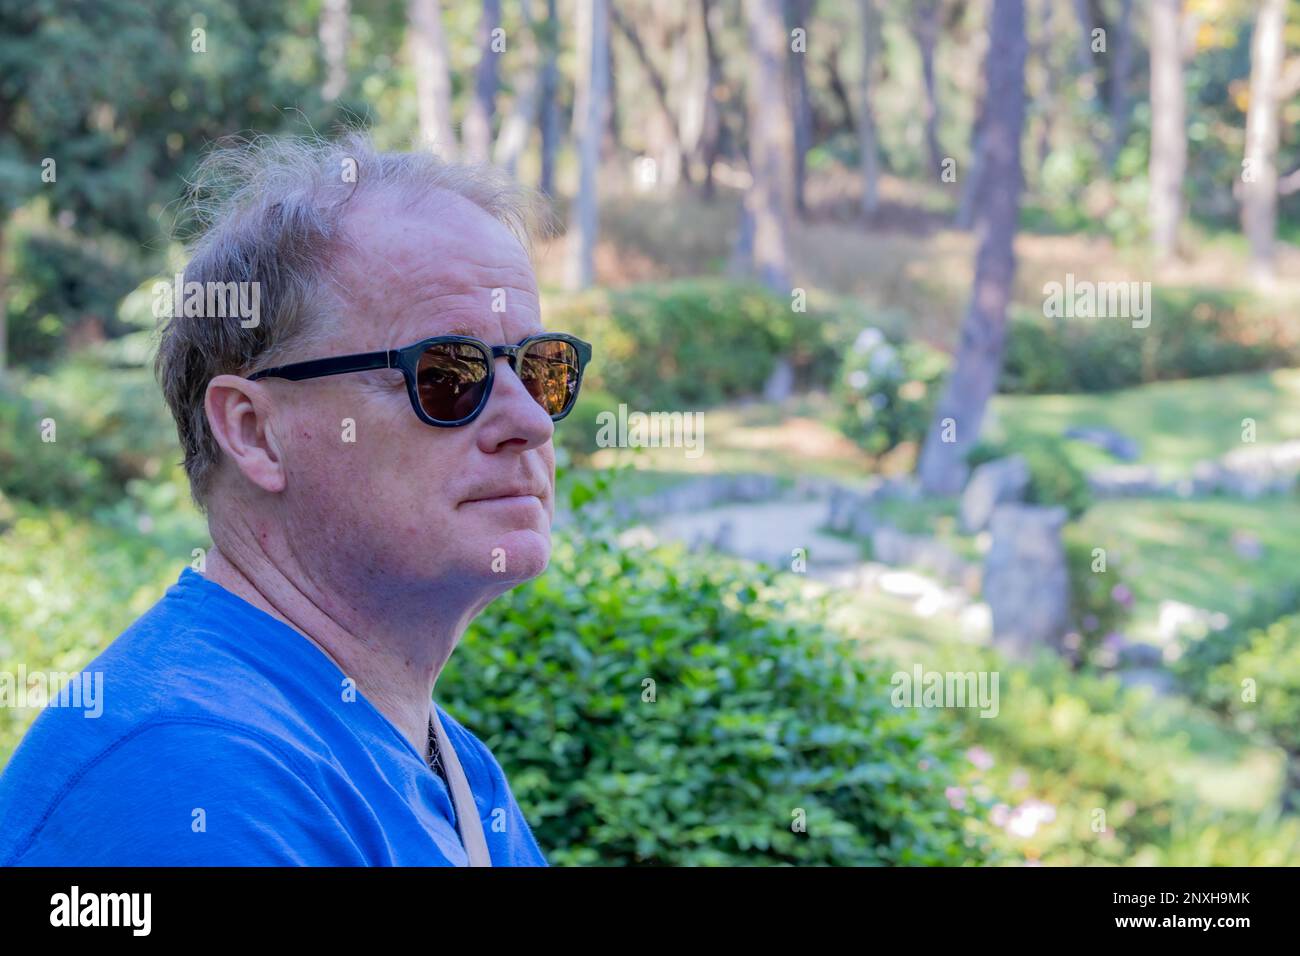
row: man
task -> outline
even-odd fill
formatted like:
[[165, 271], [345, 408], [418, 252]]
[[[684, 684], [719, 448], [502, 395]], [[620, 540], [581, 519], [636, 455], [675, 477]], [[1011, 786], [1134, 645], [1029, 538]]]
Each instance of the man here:
[[[102, 716], [91, 721], [72, 708], [47, 708], [34, 722], [0, 781], [0, 865], [547, 865], [492, 752], [432, 700], [436, 682], [469, 622], [495, 598], [546, 569], [554, 500], [553, 425], [571, 409], [591, 347], [569, 335], [544, 336], [529, 251], [540, 201], [494, 171], [446, 164], [429, 155], [378, 153], [362, 135], [340, 142], [268, 138], [218, 149], [196, 177], [205, 227], [161, 337], [156, 370], [177, 424], [194, 498], [207, 513], [212, 541], [202, 573], [187, 567], [160, 601], [85, 669], [103, 675]], [[213, 287], [258, 308], [210, 310]]]

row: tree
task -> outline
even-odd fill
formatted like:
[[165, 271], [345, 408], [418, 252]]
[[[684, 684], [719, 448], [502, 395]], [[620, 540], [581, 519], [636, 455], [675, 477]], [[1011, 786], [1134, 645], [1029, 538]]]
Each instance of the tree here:
[[966, 475], [965, 453], [977, 439], [987, 403], [994, 392], [1001, 366], [1007, 312], [1015, 270], [1014, 239], [1017, 227], [1022, 179], [1020, 148], [1025, 109], [1024, 70], [1027, 47], [1023, 0], [994, 0], [985, 65], [987, 93], [986, 119], [981, 141], [987, 193], [977, 207], [975, 225], [979, 240], [971, 299], [964, 319], [955, 363], [940, 399], [921, 454], [919, 472], [922, 487], [928, 494], [949, 495], [960, 491]]
[[559, 23], [555, 0], [546, 0], [547, 13], [545, 23], [539, 30], [538, 38], [541, 49], [542, 65], [539, 83], [540, 106], [539, 119], [541, 146], [539, 184], [539, 189], [547, 195], [553, 195], [555, 191], [554, 177], [555, 159], [558, 150], [560, 135], [557, 53], [558, 49]]
[[486, 162], [491, 152], [493, 137], [492, 128], [495, 111], [495, 102], [498, 85], [498, 71], [499, 53], [497, 45], [501, 19], [500, 0], [483, 0], [476, 44], [480, 53], [475, 72], [474, 92], [469, 104], [464, 125], [464, 147], [467, 158], [474, 162]]
[[722, 66], [716, 43], [716, 34], [720, 29], [720, 24], [715, 25], [721, 14], [720, 7], [712, 0], [700, 0], [698, 8], [705, 49], [706, 77], [702, 92], [703, 104], [700, 135], [697, 144], [697, 156], [703, 168], [702, 194], [707, 199], [712, 199], [714, 194], [713, 166], [720, 151], [722, 127], [718, 98], [722, 80]]
[[875, 0], [859, 0], [859, 7], [862, 35], [863, 62], [859, 86], [858, 136], [863, 187], [861, 209], [864, 217], [869, 218], [875, 214], [878, 204], [879, 160], [877, 138], [871, 100], [873, 87], [872, 76], [880, 30], [880, 18], [875, 6]]
[[1157, 257], [1164, 259], [1175, 254], [1183, 207], [1182, 189], [1187, 162], [1186, 105], [1182, 53], [1182, 0], [1151, 0], [1150, 74], [1151, 140], [1149, 167], [1149, 212], [1152, 242]]
[[[801, 216], [806, 212], [804, 193], [807, 155], [813, 140], [813, 116], [805, 62], [805, 47], [801, 44], [797, 49], [793, 41], [785, 44], [788, 63], [786, 74], [787, 94], [789, 98], [793, 132], [792, 194], [794, 207]], [[798, 29], [805, 31], [804, 38], [806, 42], [811, 10], [811, 0], [786, 0], [787, 27], [791, 30]]]
[[445, 155], [451, 157], [456, 153], [457, 145], [451, 119], [451, 87], [440, 0], [409, 0], [408, 11], [411, 29], [410, 38], [413, 50], [413, 60], [420, 133], [425, 142], [436, 147]]
[[1286, 0], [1262, 0], [1257, 16], [1251, 48], [1250, 94], [1246, 131], [1246, 152], [1243, 176], [1242, 223], [1250, 248], [1251, 271], [1256, 283], [1267, 284], [1273, 278], [1273, 249], [1276, 231], [1278, 184], [1277, 156], [1279, 140], [1279, 90], [1285, 46], [1283, 36]]
[[788, 189], [792, 179], [793, 126], [785, 93], [786, 41], [781, 0], [743, 0], [749, 39], [749, 62], [747, 100], [751, 184], [745, 195], [742, 243], [750, 248], [749, 266], [765, 286], [782, 295], [788, 295], [790, 286], [786, 238], [793, 202]]
[[594, 0], [579, 5], [579, 31], [580, 67], [575, 110], [580, 172], [578, 192], [574, 199], [568, 230], [568, 285], [571, 290], [586, 289], [594, 280], [594, 250], [598, 226], [597, 186], [601, 144], [606, 128], [606, 105], [609, 83], [608, 26], [608, 0]]
[[922, 109], [927, 158], [931, 174], [937, 176], [941, 170], [944, 156], [938, 137], [939, 111], [934, 55], [940, 30], [940, 0], [916, 0], [911, 9], [911, 28], [921, 56], [924, 99]]
[[519, 74], [522, 78], [515, 86], [514, 102], [510, 114], [503, 122], [494, 147], [493, 162], [509, 172], [511, 176], [516, 176], [518, 160], [525, 147], [537, 113], [539, 89], [542, 83], [541, 75], [546, 67], [538, 62], [536, 38], [537, 30], [532, 18], [531, 0], [521, 0], [520, 6], [525, 28], [523, 32], [523, 44], [532, 69], [520, 69]]
[[347, 85], [348, 75], [347, 57], [349, 41], [350, 0], [323, 0], [318, 25], [318, 33], [325, 66], [325, 78], [322, 87], [322, 98], [327, 101], [335, 100], [342, 94]]

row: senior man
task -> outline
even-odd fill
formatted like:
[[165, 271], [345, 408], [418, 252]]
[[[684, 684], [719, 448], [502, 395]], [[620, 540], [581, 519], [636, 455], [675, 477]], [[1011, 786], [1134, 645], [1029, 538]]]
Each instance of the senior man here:
[[160, 600], [84, 670], [103, 674], [102, 715], [49, 707], [38, 716], [0, 780], [0, 865], [547, 865], [493, 753], [433, 700], [436, 682], [467, 626], [493, 599], [547, 567], [554, 496], [553, 425], [572, 409], [591, 347], [573, 336], [543, 332], [530, 256], [541, 200], [491, 169], [445, 163], [430, 154], [381, 154], [360, 134], [340, 141], [265, 138], [216, 150], [196, 177], [205, 227], [185, 273], [184, 282], [254, 284], [258, 314], [192, 315], [178, 303], [162, 331], [156, 369], [177, 425], [194, 498], [207, 513], [212, 543], [201, 573], [188, 566]]

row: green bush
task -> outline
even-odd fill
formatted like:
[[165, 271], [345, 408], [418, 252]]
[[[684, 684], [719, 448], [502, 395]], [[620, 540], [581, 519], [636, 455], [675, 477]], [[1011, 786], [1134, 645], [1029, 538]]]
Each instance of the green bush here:
[[1090, 507], [1092, 496], [1085, 474], [1073, 464], [1065, 450], [1063, 440], [1042, 436], [1023, 436], [1012, 441], [996, 442], [982, 441], [975, 444], [967, 454], [967, 462], [973, 468], [988, 461], [1014, 454], [1024, 456], [1030, 473], [1030, 482], [1026, 497], [1028, 503], [1050, 506], [1059, 505], [1066, 508], [1071, 518], [1076, 518]]
[[1200, 633], [1186, 633], [1183, 653], [1173, 662], [1172, 669], [1192, 699], [1220, 713], [1227, 713], [1240, 690], [1236, 681], [1223, 681], [1230, 665], [1270, 623], [1300, 613], [1300, 588], [1289, 587], [1259, 600], [1222, 630], [1204, 630]]
[[599, 426], [597, 419], [600, 413], [607, 411], [617, 414], [619, 402], [614, 396], [585, 382], [573, 409], [565, 419], [556, 423], [554, 437], [555, 447], [566, 449], [572, 460], [581, 461], [587, 458], [597, 450], [597, 437]]
[[636, 410], [702, 407], [759, 394], [780, 357], [789, 358], [799, 386], [830, 383], [837, 359], [835, 341], [843, 319], [821, 311], [794, 312], [791, 301], [777, 297], [758, 286], [713, 279], [698, 279], [613, 290], [600, 290], [561, 299], [548, 307], [548, 326], [573, 332], [593, 343], [594, 353], [583, 386], [613, 394]]
[[1007, 857], [1054, 865], [1277, 865], [1295, 860], [1300, 852], [1300, 820], [1212, 809], [1190, 792], [1179, 774], [1186, 765], [1188, 728], [1198, 719], [1184, 703], [1125, 687], [1117, 678], [1072, 671], [1065, 663], [1046, 653], [1027, 665], [1009, 663], [992, 652], [974, 652], [941, 666], [958, 670], [983, 669], [1000, 673], [999, 714], [982, 719], [975, 709], [952, 708], [945, 711], [961, 724], [967, 757], [976, 770], [962, 791], [998, 800], [986, 814], [994, 849]]
[[147, 369], [110, 369], [90, 362], [74, 361], [61, 364], [48, 375], [26, 376], [12, 375], [0, 390], [0, 491], [29, 501], [85, 509], [120, 501], [130, 480], [162, 476], [170, 465], [181, 458], [175, 427], [155, 382]]
[[1074, 526], [1067, 526], [1064, 539], [1071, 594], [1071, 619], [1079, 640], [1078, 647], [1073, 649], [1075, 662], [1114, 666], [1112, 662], [1101, 658], [1104, 640], [1110, 635], [1121, 631], [1131, 615], [1133, 596], [1112, 556], [1108, 556], [1105, 571], [1094, 571], [1095, 560], [1093, 553], [1095, 541], [1081, 536]]
[[1274, 304], [1238, 293], [1179, 288], [1152, 289], [1148, 327], [1135, 329], [1130, 318], [1050, 318], [1025, 309], [1014, 311], [1010, 320], [999, 387], [1005, 393], [1063, 393], [1108, 391], [1149, 382], [1199, 377], [1280, 367], [1300, 361], [1297, 331], [1289, 317], [1278, 315]]
[[12, 262], [5, 306], [11, 360], [19, 365], [48, 363], [66, 350], [78, 337], [87, 343], [103, 338], [112, 338], [135, 330], [118, 319], [118, 303], [143, 277], [141, 268], [105, 251], [99, 244], [52, 230], [25, 230], [18, 230], [13, 238]]
[[[943, 793], [953, 783], [950, 741], [932, 714], [892, 707], [888, 668], [862, 660], [803, 611], [808, 603], [788, 582], [757, 576], [754, 569], [723, 558], [618, 549], [595, 536], [576, 545], [558, 536], [549, 573], [499, 599], [472, 626], [439, 690], [456, 713], [478, 730], [509, 771], [511, 783], [550, 859], [557, 864], [716, 865], [737, 864], [961, 864], [985, 859], [981, 845]], [[807, 833], [791, 828], [800, 810], [807, 818]]]
[[839, 427], [843, 433], [869, 453], [879, 456], [905, 442], [921, 443], [929, 424], [938, 392], [949, 363], [948, 356], [917, 342], [890, 343], [879, 330], [869, 327], [861, 331], [851, 347], [846, 349], [834, 390], [840, 410]]
[[[1300, 758], [1300, 613], [1280, 618], [1266, 627], [1254, 630], [1248, 635], [1246, 643], [1230, 661], [1220, 666], [1213, 674], [1212, 682], [1223, 690], [1223, 698], [1230, 713], [1269, 735], [1294, 758]], [[1251, 692], [1247, 692], [1246, 680], [1251, 681]]]

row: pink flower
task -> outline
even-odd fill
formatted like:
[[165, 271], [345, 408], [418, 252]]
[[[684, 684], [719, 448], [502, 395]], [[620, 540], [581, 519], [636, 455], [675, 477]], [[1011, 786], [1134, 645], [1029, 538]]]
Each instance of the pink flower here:
[[977, 745], [967, 750], [966, 755], [967, 759], [978, 769], [982, 771], [987, 770], [994, 766], [995, 761], [992, 755], [982, 747]]
[[964, 788], [954, 786], [950, 786], [945, 789], [945, 795], [953, 808], [960, 810], [965, 808], [965, 792]]
[[1111, 595], [1113, 600], [1125, 607], [1130, 607], [1133, 603], [1133, 595], [1130, 589], [1125, 585], [1121, 583], [1116, 585], [1112, 588]]

